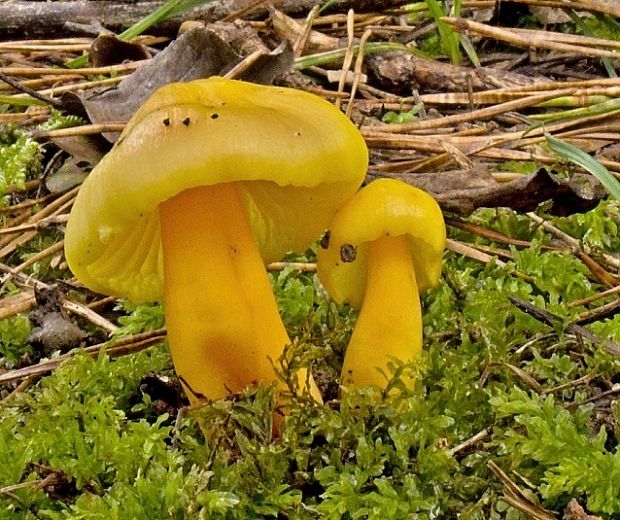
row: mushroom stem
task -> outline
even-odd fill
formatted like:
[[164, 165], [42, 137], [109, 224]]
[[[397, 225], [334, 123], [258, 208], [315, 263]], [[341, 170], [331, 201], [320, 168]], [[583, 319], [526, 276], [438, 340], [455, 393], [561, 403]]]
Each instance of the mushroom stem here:
[[387, 367], [391, 358], [396, 358], [407, 364], [420, 356], [422, 348], [422, 326], [421, 307], [409, 242], [405, 235], [381, 237], [369, 244], [366, 288], [359, 316], [345, 355], [341, 378], [343, 384], [369, 385], [373, 384], [385, 387], [391, 374]]
[[251, 383], [270, 383], [277, 379], [271, 362], [276, 361], [290, 340], [281, 320], [269, 280], [236, 186], [230, 183], [189, 189], [160, 204], [160, 221], [164, 263], [165, 314], [172, 359], [191, 401], [222, 398], [233, 392], [238, 392]]

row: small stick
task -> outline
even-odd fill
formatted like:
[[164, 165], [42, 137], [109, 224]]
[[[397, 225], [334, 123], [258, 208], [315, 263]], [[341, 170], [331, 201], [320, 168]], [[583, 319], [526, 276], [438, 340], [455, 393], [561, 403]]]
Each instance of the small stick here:
[[0, 72], [0, 80], [8, 84], [18, 91], [25, 93], [55, 108], [59, 109], [63, 108], [63, 103], [60, 101], [43, 95], [39, 93], [39, 92], [21, 84], [4, 73]]
[[618, 285], [609, 289], [588, 297], [578, 300], [574, 300], [568, 303], [569, 308], [588, 304], [600, 299], [604, 298], [608, 296], [620, 294], [620, 285]]
[[0, 67], [0, 73], [9, 74], [12, 76], [30, 76], [39, 77], [46, 74], [63, 75], [80, 75], [84, 76], [105, 74], [115, 72], [133, 71], [150, 60], [141, 60], [128, 63], [106, 66], [69, 69], [42, 67]]
[[485, 428], [468, 439], [467, 439], [449, 450], [450, 455], [454, 456], [460, 452], [466, 450], [491, 436], [491, 428]]
[[101, 328], [110, 334], [117, 332], [120, 328], [103, 317], [87, 306], [65, 299], [62, 303], [63, 308], [73, 313], [86, 319], [95, 325]]
[[158, 329], [156, 330], [122, 338], [115, 341], [101, 343], [82, 349], [77, 349], [70, 352], [32, 366], [7, 371], [0, 375], [0, 384], [4, 384], [21, 379], [38, 376], [54, 371], [57, 368], [65, 361], [71, 358], [78, 352], [84, 352], [94, 358], [98, 356], [101, 350], [105, 349], [106, 353], [112, 358], [131, 353], [140, 351], [163, 341], [166, 335], [165, 329]]
[[457, 125], [461, 123], [484, 119], [489, 119], [498, 115], [534, 106], [557, 97], [572, 95], [574, 94], [574, 89], [562, 89], [552, 93], [537, 94], [487, 107], [465, 113], [401, 124], [387, 124], [377, 127], [362, 127], [363, 130], [376, 131], [378, 127], [383, 132], [396, 133], [403, 133], [423, 129], [435, 128], [453, 125]]
[[545, 389], [540, 392], [542, 396], [546, 394], [555, 393], [567, 389], [586, 384], [594, 378], [596, 374], [592, 372], [573, 381], [551, 388]]
[[[584, 338], [596, 344], [603, 346], [608, 353], [615, 357], [620, 358], [620, 344], [611, 340], [602, 337], [594, 333], [588, 329], [576, 323], [572, 323], [565, 327], [565, 332], [571, 334]], [[527, 314], [542, 322], [552, 327], [562, 323], [561, 318], [522, 299], [511, 296], [508, 298], [515, 306]]]
[[267, 270], [274, 271], [282, 270], [288, 268], [301, 271], [308, 272], [316, 272], [316, 263], [304, 262], [273, 262], [267, 265]]
[[504, 486], [506, 494], [501, 498], [505, 501], [517, 509], [538, 520], [556, 520], [556, 517], [533, 502], [526, 496], [512, 479], [493, 461], [488, 461], [487, 466], [494, 475]]
[[7, 278], [12, 276], [18, 273], [23, 271], [37, 262], [63, 249], [64, 245], [64, 240], [61, 240], [42, 250], [38, 252], [30, 257], [25, 261], [19, 265], [15, 267], [8, 273], [8, 277], [6, 276], [0, 281], [2, 284], [6, 282]]
[[519, 31], [503, 29], [461, 18], [447, 17], [442, 17], [441, 20], [450, 25], [458, 32], [463, 33], [470, 31], [483, 36], [506, 42], [520, 47], [531, 48], [538, 48], [575, 53], [587, 56], [598, 57], [616, 58], [620, 57], [620, 53], [613, 51], [566, 43], [555, 41], [550, 37], [551, 32], [523, 29]]
[[[512, 245], [523, 247], [530, 247], [532, 242], [513, 238], [496, 231], [474, 224], [449, 217], [444, 217], [445, 223], [449, 225], [476, 235], [496, 241]], [[549, 246], [543, 246], [544, 249], [555, 249]]]
[[12, 399], [18, 394], [22, 392], [32, 385], [35, 379], [36, 378], [26, 378], [8, 395], [3, 399], [2, 398], [2, 403], [6, 403]]
[[483, 252], [464, 243], [450, 239], [446, 239], [446, 249], [450, 250], [457, 253], [481, 262], [483, 263], [487, 263], [493, 260], [497, 265], [502, 267], [506, 266], [506, 263], [500, 260], [495, 257]]
[[25, 312], [32, 308], [36, 304], [36, 300], [32, 291], [22, 291], [16, 295], [3, 298], [0, 302], [0, 321], [14, 316], [21, 312]]
[[112, 122], [108, 123], [90, 124], [67, 128], [46, 131], [40, 130], [33, 130], [30, 134], [34, 139], [43, 138], [54, 138], [98, 134], [106, 132], [121, 132], [125, 127], [126, 123], [119, 123]]
[[372, 34], [372, 30], [365, 30], [359, 42], [359, 50], [354, 67], [354, 76], [350, 96], [347, 107], [346, 112], [347, 117], [351, 118], [354, 105], [355, 96], [362, 77], [362, 69], [364, 58], [364, 51], [366, 42]]
[[6, 234], [10, 234], [30, 230], [37, 230], [44, 229], [50, 226], [54, 225], [58, 225], [65, 224], [68, 220], [69, 215], [65, 214], [62, 215], [52, 216], [44, 218], [36, 222], [10, 227], [0, 229], [0, 235]]
[[[532, 212], [528, 212], [527, 216], [547, 231], [553, 234], [562, 240], [570, 246], [574, 248], [575, 252], [579, 253], [580, 255], [587, 256], [584, 251], [580, 241], [568, 234], [562, 231], [551, 223], [545, 220]], [[616, 268], [620, 268], [620, 261], [611, 255], [607, 254], [601, 254], [600, 256], [604, 259], [605, 263]], [[612, 276], [604, 282], [608, 285], [614, 285], [614, 280]], [[591, 262], [595, 264], [594, 260], [588, 257]], [[583, 262], [587, 264], [589, 262]]]
[[[354, 32], [355, 25], [354, 18], [354, 13], [353, 9], [350, 9], [347, 14], [347, 46], [338, 86], [338, 93], [343, 93], [348, 73], [352, 64], [353, 56]], [[342, 98], [338, 97], [335, 102], [335, 106], [340, 109], [341, 106]]]
[[15, 42], [0, 42], [0, 50], [5, 51], [28, 53], [35, 51], [48, 51], [71, 52], [78, 52], [90, 50], [90, 43], [60, 44], [51, 45], [31, 44], [26, 43], [22, 44]]
[[[568, 8], [580, 11], [598, 12], [604, 14], [616, 17], [620, 17], [620, 7], [610, 2], [603, 3], [597, 0], [573, 0], [569, 3], [563, 0], [513, 0], [513, 2], [538, 6], [552, 7], [564, 9]], [[464, 6], [468, 3], [465, 1]]]
[[[76, 187], [65, 193], [33, 216], [29, 219], [29, 223], [37, 222], [48, 216], [61, 213], [66, 207], [71, 205], [79, 189], [79, 186]], [[37, 234], [33, 231], [27, 231], [9, 242], [0, 249], [0, 259], [14, 252], [17, 247], [27, 242]]]
[[620, 312], [620, 299], [615, 299], [615, 300], [599, 306], [593, 309], [578, 315], [575, 322], [584, 325], [598, 321], [605, 318], [608, 318]]
[[240, 62], [227, 72], [224, 77], [228, 79], [232, 79], [239, 76], [255, 63], [257, 60], [266, 54], [265, 50], [260, 49], [253, 52], [247, 56]]
[[620, 386], [614, 384], [614, 387], [610, 389], [590, 397], [582, 401], [575, 401], [567, 404], [566, 407], [568, 409], [573, 409], [583, 405], [595, 402], [610, 396], [616, 395], [620, 393]]
[[310, 11], [306, 18], [305, 25], [302, 31], [293, 45], [293, 49], [294, 57], [297, 58], [302, 55], [307, 43], [309, 37], [312, 31], [313, 23], [317, 15], [321, 5], [315, 5]]

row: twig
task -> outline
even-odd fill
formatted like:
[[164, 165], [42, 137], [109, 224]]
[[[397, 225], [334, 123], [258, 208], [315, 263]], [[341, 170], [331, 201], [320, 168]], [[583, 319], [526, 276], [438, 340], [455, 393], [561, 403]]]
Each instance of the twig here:
[[372, 34], [372, 30], [365, 30], [361, 38], [359, 45], [359, 50], [354, 67], [354, 76], [346, 112], [347, 117], [351, 118], [354, 106], [354, 101], [356, 93], [362, 77], [362, 69], [364, 58], [364, 50], [366, 42]]
[[620, 7], [608, 2], [604, 3], [597, 0], [572, 0], [571, 2], [567, 2], [564, 0], [513, 0], [513, 2], [538, 6], [552, 7], [564, 9], [568, 8], [580, 11], [599, 12], [597, 13], [607, 14], [616, 17], [620, 17]]
[[313, 23], [319, 11], [320, 7], [318, 4], [311, 9], [306, 18], [305, 23], [302, 30], [294, 43], [293, 48], [293, 53], [295, 58], [300, 57], [303, 53], [307, 44], [309, 38], [312, 31]]
[[449, 450], [449, 452], [453, 457], [462, 451], [468, 450], [471, 447], [486, 439], [490, 438], [491, 434], [491, 428], [485, 428], [468, 439], [467, 439]]
[[53, 225], [60, 225], [65, 224], [68, 220], [69, 215], [63, 214], [65, 215], [60, 215], [44, 218], [36, 222], [10, 227], [0, 229], [0, 235], [17, 233], [19, 232], [33, 230], [39, 230], [44, 229]]
[[117, 340], [98, 344], [82, 349], [77, 349], [68, 353], [32, 366], [17, 369], [8, 371], [0, 375], [0, 384], [6, 384], [11, 382], [29, 377], [39, 376], [53, 371], [57, 368], [65, 361], [71, 358], [76, 354], [80, 352], [84, 352], [92, 357], [97, 357], [102, 349], [105, 349], [107, 355], [112, 358], [142, 350], [161, 342], [165, 339], [166, 334], [164, 329], [158, 329], [156, 330], [127, 337]]
[[[513, 238], [493, 230], [474, 224], [451, 217], [444, 217], [445, 222], [446, 224], [468, 232], [481, 237], [508, 244], [523, 247], [530, 247], [532, 242]], [[543, 249], [554, 249], [554, 248], [544, 245]]]
[[487, 263], [493, 260], [498, 266], [502, 267], [506, 266], [506, 263], [500, 260], [469, 245], [452, 239], [446, 239], [446, 249], [447, 249], [472, 259], [479, 261], [483, 263]]
[[568, 308], [572, 307], [584, 305], [591, 303], [599, 299], [606, 298], [604, 297], [620, 294], [620, 284], [607, 290], [603, 291], [591, 296], [581, 299], [572, 301], [568, 303]]
[[[77, 186], [59, 197], [40, 211], [28, 219], [30, 223], [35, 223], [51, 215], [57, 215], [71, 205], [80, 186]], [[3, 246], [0, 250], [0, 258], [3, 258], [15, 251], [17, 247], [27, 242], [35, 236], [37, 232], [31, 231], [27, 231]]]
[[517, 509], [527, 514], [537, 520], [557, 520], [555, 516], [528, 498], [517, 485], [494, 461], [488, 461], [487, 466], [494, 475], [503, 485], [505, 490], [505, 494], [502, 499]]
[[266, 268], [270, 271], [275, 271], [282, 270], [288, 268], [301, 271], [308, 272], [316, 272], [316, 263], [304, 262], [273, 262], [268, 264]]
[[228, 79], [233, 79], [241, 75], [266, 53], [262, 48], [253, 52], [247, 56], [240, 62], [227, 72], [224, 77]]
[[[572, 247], [575, 252], [581, 255], [587, 256], [583, 249], [581, 242], [577, 239], [562, 231], [551, 223], [532, 212], [528, 212], [527, 216], [547, 231], [559, 238]], [[620, 260], [615, 258], [611, 255], [605, 254], [600, 254], [607, 264], [620, 269]], [[615, 278], [611, 276], [604, 282], [609, 285], [615, 285]], [[593, 263], [595, 261], [590, 258]]]
[[[354, 54], [353, 52], [354, 36], [354, 13], [353, 9], [349, 9], [347, 16], [347, 46], [338, 84], [338, 93], [340, 94], [344, 92], [344, 88], [353, 58]], [[335, 102], [335, 106], [339, 109], [343, 98], [338, 97]]]
[[385, 132], [396, 133], [401, 133], [424, 129], [437, 128], [452, 125], [457, 125], [465, 122], [489, 119], [495, 116], [509, 112], [531, 107], [549, 100], [560, 96], [573, 95], [575, 89], [563, 89], [552, 93], [537, 94], [523, 98], [480, 109], [465, 113], [452, 115], [444, 117], [417, 121], [411, 123], [384, 125], [377, 127], [362, 127], [363, 130], [374, 131], [378, 129]]
[[[602, 337], [594, 333], [588, 329], [578, 324], [573, 323], [564, 327], [565, 332], [571, 334], [584, 338], [593, 343], [604, 347], [608, 353], [615, 357], [620, 357], [620, 344], [611, 340]], [[510, 295], [509, 299], [515, 306], [524, 312], [538, 320], [552, 327], [562, 324], [562, 319], [555, 315], [530, 303]]]
[[22, 392], [32, 385], [36, 378], [32, 377], [31, 378], [27, 378], [20, 382], [16, 388], [8, 395], [2, 400], [3, 405], [4, 404], [11, 400], [20, 393]]
[[586, 404], [593, 403], [606, 398], [616, 395], [620, 394], [620, 385], [614, 385], [614, 387], [581, 401], [575, 401], [567, 404], [566, 407], [568, 409], [573, 409]]
[[37, 139], [42, 138], [54, 138], [98, 134], [106, 132], [120, 132], [125, 128], [125, 123], [120, 123], [111, 122], [107, 123], [90, 124], [67, 128], [52, 130], [34, 130], [30, 133], [32, 137]]
[[0, 278], [0, 283], [4, 284], [7, 280], [9, 278], [23, 271], [37, 262], [63, 249], [65, 241], [61, 240], [29, 257], [26, 261], [13, 268], [4, 276]]
[[35, 90], [23, 85], [19, 82], [13, 79], [9, 76], [2, 72], [0, 72], [0, 79], [14, 88], [19, 91], [27, 94], [49, 105], [59, 109], [64, 107], [62, 102], [58, 100], [51, 98], [41, 94]]
[[87, 320], [111, 334], [117, 332], [120, 328], [104, 318], [89, 307], [79, 303], [64, 299], [62, 303], [63, 308]]
[[586, 312], [579, 314], [575, 322], [584, 325], [598, 321], [602, 319], [608, 318], [620, 312], [620, 299], [616, 299], [616, 300], [606, 303]]
[[91, 67], [70, 69], [41, 67], [0, 67], [0, 73], [9, 74], [13, 76], [41, 77], [47, 75], [66, 75], [73, 76], [77, 75], [84, 76], [97, 75], [122, 72], [132, 71], [138, 68], [149, 60], [141, 60], [123, 64], [97, 67]]
[[457, 31], [463, 33], [468, 32], [472, 32], [482, 36], [492, 38], [510, 43], [517, 46], [527, 48], [537, 48], [581, 54], [585, 56], [615, 58], [620, 57], [620, 53], [613, 51], [603, 49], [593, 48], [583, 45], [575, 45], [558, 41], [554, 41], [551, 37], [551, 31], [542, 31], [527, 29], [522, 29], [518, 32], [513, 29], [505, 29], [484, 24], [461, 18], [447, 17], [443, 17], [442, 20], [453, 27]]
[[596, 374], [594, 371], [573, 381], [547, 389], [543, 389], [540, 393], [542, 395], [554, 393], [585, 384], [589, 383], [595, 376]]

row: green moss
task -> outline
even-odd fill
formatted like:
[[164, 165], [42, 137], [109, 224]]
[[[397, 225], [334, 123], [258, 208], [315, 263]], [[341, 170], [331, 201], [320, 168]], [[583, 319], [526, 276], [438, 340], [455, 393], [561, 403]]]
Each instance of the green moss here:
[[31, 326], [27, 316], [22, 313], [17, 315], [0, 321], [0, 357], [4, 358], [5, 364], [12, 365], [25, 353], [30, 351], [27, 340], [31, 330]]
[[27, 133], [12, 126], [6, 126], [0, 133], [0, 196], [4, 195], [8, 186], [12, 185], [22, 188], [27, 179], [38, 174], [41, 170], [41, 155], [39, 147], [35, 141], [28, 137]]
[[[532, 380], [546, 390], [595, 374], [597, 381], [613, 381], [620, 369], [619, 363], [596, 344], [583, 339], [579, 344], [562, 330], [583, 308], [570, 307], [568, 302], [599, 292], [583, 264], [570, 253], [542, 249], [551, 238], [528, 219], [505, 210], [483, 210], [471, 217], [472, 221], [533, 242], [529, 248], [513, 248], [507, 266], [485, 265], [451, 252], [445, 253], [442, 283], [424, 296], [425, 349], [419, 367], [396, 366], [387, 394], [376, 388], [344, 388], [339, 399], [316, 407], [303, 398], [290, 399], [279, 436], [273, 436], [274, 388], [259, 387], [174, 418], [156, 417], [149, 398], [139, 390], [141, 376], [150, 371], [170, 373], [171, 361], [164, 345], [111, 361], [104, 353], [95, 360], [81, 354], [16, 397], [0, 404], [0, 487], [42, 479], [50, 470], [66, 480], [54, 492], [31, 485], [0, 496], [0, 519], [237, 519], [278, 517], [295, 519], [416, 518], [515, 519], [523, 516], [501, 500], [503, 488], [486, 466], [492, 460], [514, 477], [513, 470], [529, 480], [532, 499], [559, 512], [573, 495], [606, 520], [617, 514], [618, 470], [617, 407], [604, 408], [608, 421], [605, 429], [591, 408], [579, 404], [590, 395], [586, 386], [574, 385], [544, 397], [531, 391]], [[351, 309], [330, 302], [313, 274], [288, 269], [270, 275], [278, 304], [295, 345], [280, 365], [286, 378], [294, 366], [316, 363], [325, 373], [337, 374], [356, 315]], [[617, 207], [607, 202], [590, 213], [553, 221], [560, 227], [591, 242], [608, 253], [615, 244], [612, 221]], [[132, 334], [161, 327], [164, 318], [160, 304], [133, 304], [119, 303], [121, 334]], [[0, 322], [5, 357], [23, 348], [27, 331], [24, 317]], [[513, 306], [512, 295], [559, 315], [560, 321], [555, 328], [543, 324]], [[590, 326], [593, 331], [618, 339], [618, 316]], [[404, 389], [398, 374], [412, 370], [420, 374], [415, 388]], [[455, 447], [486, 429], [494, 434], [462, 450]], [[470, 239], [470, 235], [452, 230], [453, 236]], [[489, 245], [490, 241], [476, 236], [475, 242]]]
[[526, 161], [511, 160], [503, 162], [497, 165], [497, 170], [503, 172], [513, 172], [525, 174], [532, 174], [536, 172], [540, 167], [539, 163], [532, 161]]
[[611, 451], [606, 448], [607, 434], [604, 427], [592, 432], [588, 425], [589, 407], [579, 408], [573, 413], [556, 404], [553, 395], [542, 398], [514, 387], [507, 392], [499, 393], [491, 398], [490, 402], [499, 418], [508, 417], [522, 428], [502, 430], [498, 429], [496, 442], [504, 456], [509, 454], [513, 469], [540, 483], [540, 492], [545, 501], [554, 507], [566, 504], [570, 498], [582, 495], [587, 496], [587, 508], [598, 513], [620, 514], [620, 453], [617, 448]]
[[49, 118], [43, 123], [38, 126], [39, 129], [47, 131], [77, 126], [85, 123], [84, 119], [75, 115], [66, 115], [56, 109], [52, 109]]

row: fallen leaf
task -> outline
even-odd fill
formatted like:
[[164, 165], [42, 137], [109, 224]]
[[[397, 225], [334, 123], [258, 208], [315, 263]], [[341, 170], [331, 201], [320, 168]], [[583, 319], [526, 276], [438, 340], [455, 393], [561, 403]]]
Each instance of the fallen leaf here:
[[[443, 210], [467, 216], [479, 207], [506, 207], [522, 212], [534, 211], [542, 202], [551, 201], [550, 214], [564, 216], [579, 212], [587, 211], [595, 207], [606, 194], [599, 182], [591, 175], [576, 173], [568, 181], [542, 168], [535, 173], [509, 182], [500, 183], [495, 180], [488, 171], [483, 168], [466, 169], [447, 172], [417, 173], [413, 174], [401, 173], [389, 175], [425, 190], [434, 196]], [[385, 177], [385, 173], [377, 174], [370, 173], [368, 178]]]
[[92, 65], [96, 67], [104, 66], [123, 63], [125, 61], [136, 61], [148, 59], [150, 56], [145, 46], [120, 40], [115, 34], [102, 34], [95, 39], [91, 45], [89, 53], [89, 59]]
[[66, 152], [77, 160], [86, 162], [92, 165], [97, 164], [101, 158], [106, 152], [109, 146], [106, 142], [97, 136], [89, 135], [74, 135], [76, 136], [58, 137], [51, 138], [51, 141], [60, 149]]
[[63, 193], [82, 183], [88, 175], [88, 173], [92, 168], [91, 164], [77, 159], [73, 157], [69, 157], [57, 171], [47, 176], [45, 180], [45, 185], [50, 193]]

